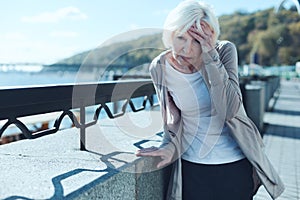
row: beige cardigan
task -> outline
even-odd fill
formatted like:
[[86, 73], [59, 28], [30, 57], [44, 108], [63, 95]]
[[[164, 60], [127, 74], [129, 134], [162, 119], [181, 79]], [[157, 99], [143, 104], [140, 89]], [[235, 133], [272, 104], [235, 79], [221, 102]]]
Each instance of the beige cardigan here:
[[[247, 116], [243, 107], [241, 91], [240, 92], [238, 77], [237, 52], [234, 44], [228, 41], [218, 41], [215, 49], [201, 55], [206, 66], [199, 70], [203, 76], [210, 94], [213, 108], [212, 113], [213, 123], [209, 126], [218, 126], [222, 129], [225, 121], [231, 131], [233, 137], [239, 145], [244, 154], [253, 166], [254, 194], [255, 194], [262, 183], [273, 199], [279, 196], [284, 190], [284, 186], [280, 178], [265, 154], [263, 148], [263, 142], [260, 133], [254, 124]], [[168, 87], [165, 83], [165, 54], [169, 51], [165, 51], [153, 60], [150, 66], [150, 72], [158, 97], [161, 107], [162, 115], [164, 122], [164, 137], [162, 147], [167, 148], [175, 152], [174, 156], [173, 173], [169, 187], [167, 199], [182, 199], [182, 192], [181, 188], [182, 184], [181, 173], [181, 159], [178, 159], [186, 148], [187, 142], [182, 140], [182, 122], [179, 109], [176, 106], [172, 98], [168, 92]]]

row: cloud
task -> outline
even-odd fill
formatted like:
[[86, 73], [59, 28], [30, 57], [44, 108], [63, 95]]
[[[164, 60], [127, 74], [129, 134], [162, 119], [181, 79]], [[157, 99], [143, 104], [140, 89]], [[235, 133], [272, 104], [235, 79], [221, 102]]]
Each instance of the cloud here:
[[87, 19], [87, 15], [80, 11], [78, 8], [74, 7], [66, 7], [57, 10], [53, 12], [44, 12], [37, 15], [31, 16], [25, 16], [21, 18], [22, 23], [23, 22], [32, 23], [53, 23], [58, 22], [65, 19], [76, 20], [82, 20]]
[[63, 37], [70, 38], [74, 38], [79, 36], [79, 33], [71, 31], [53, 31], [48, 34], [52, 37]]

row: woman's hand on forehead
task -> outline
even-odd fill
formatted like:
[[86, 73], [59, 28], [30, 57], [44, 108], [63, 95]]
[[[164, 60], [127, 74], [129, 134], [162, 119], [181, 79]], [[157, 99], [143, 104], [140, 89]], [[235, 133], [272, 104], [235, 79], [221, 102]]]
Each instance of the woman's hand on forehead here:
[[203, 52], [207, 52], [214, 48], [213, 40], [213, 36], [214, 32], [211, 28], [206, 22], [202, 21], [200, 22], [201, 28], [200, 30], [196, 28], [196, 24], [193, 25], [188, 31], [189, 34], [193, 37], [201, 44], [202, 50]]

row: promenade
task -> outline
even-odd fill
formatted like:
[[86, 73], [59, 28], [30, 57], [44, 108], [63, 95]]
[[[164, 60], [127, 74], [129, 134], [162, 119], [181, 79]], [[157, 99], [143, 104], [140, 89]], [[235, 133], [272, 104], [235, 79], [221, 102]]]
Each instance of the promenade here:
[[[80, 151], [80, 130], [76, 128], [65, 129], [52, 134], [35, 139], [26, 139], [0, 146], [0, 180], [1, 184], [0, 199], [10, 200], [15, 199], [78, 199], [82, 200], [89, 199], [136, 199], [163, 200], [166, 188], [164, 187], [168, 170], [153, 170], [155, 161], [150, 158], [140, 158], [135, 156], [134, 152], [140, 148], [159, 145], [161, 138], [161, 129], [147, 128], [151, 122], [161, 127], [157, 122], [161, 122], [161, 115], [157, 106], [150, 109], [125, 115], [117, 119], [102, 119], [95, 125], [86, 129], [86, 145], [87, 151]], [[265, 150], [274, 166], [279, 173], [286, 187], [285, 191], [277, 200], [300, 200], [300, 194], [300, 144], [300, 82], [281, 80], [281, 86], [269, 104], [274, 105], [272, 109], [264, 114], [265, 129], [264, 134]], [[253, 200], [271, 200], [265, 189], [261, 187]], [[151, 130], [150, 133], [144, 130]]]
[[[266, 127], [264, 137], [266, 152], [278, 172], [284, 183], [286, 188], [283, 194], [277, 200], [300, 200], [300, 125], [300, 82], [282, 80], [278, 98], [274, 106], [273, 110], [265, 113], [264, 120]], [[265, 189], [262, 186], [253, 200], [271, 200]]]

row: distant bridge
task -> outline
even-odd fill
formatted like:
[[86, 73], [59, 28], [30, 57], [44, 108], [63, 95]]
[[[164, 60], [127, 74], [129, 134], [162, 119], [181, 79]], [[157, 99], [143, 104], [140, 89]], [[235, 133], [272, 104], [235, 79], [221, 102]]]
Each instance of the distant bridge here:
[[45, 64], [37, 63], [31, 63], [24, 62], [20, 63], [0, 63], [0, 66], [41, 66]]
[[21, 63], [0, 63], [0, 71], [2, 72], [15, 71], [19, 71], [36, 72], [41, 71], [44, 65], [39, 63], [29, 63], [25, 62], [23, 63], [19, 62]]
[[278, 7], [276, 8], [276, 12], [278, 12], [281, 7], [282, 7], [285, 2], [293, 2], [296, 7], [299, 14], [300, 14], [300, 0], [282, 0]]

